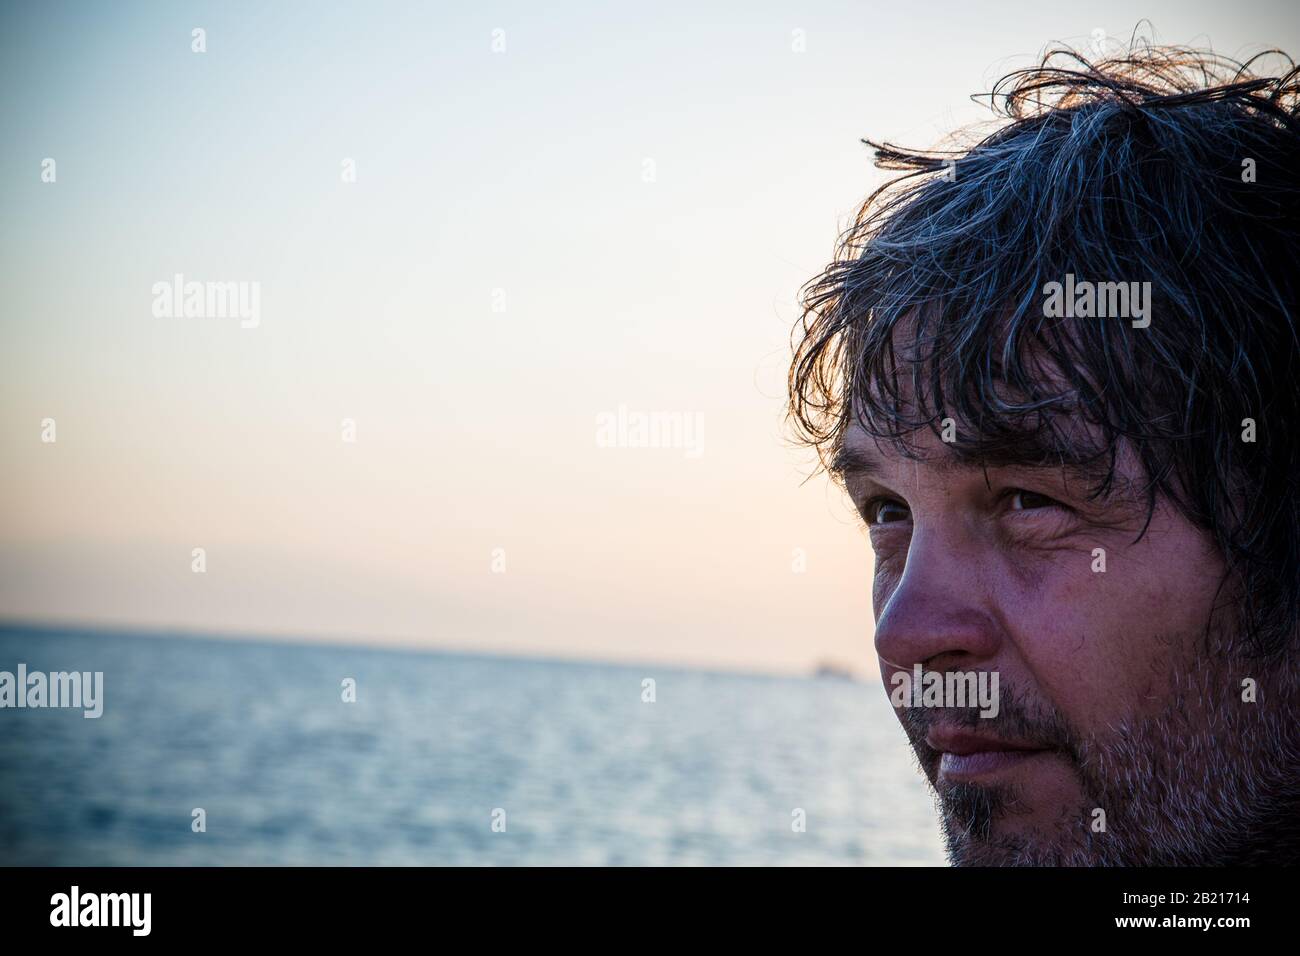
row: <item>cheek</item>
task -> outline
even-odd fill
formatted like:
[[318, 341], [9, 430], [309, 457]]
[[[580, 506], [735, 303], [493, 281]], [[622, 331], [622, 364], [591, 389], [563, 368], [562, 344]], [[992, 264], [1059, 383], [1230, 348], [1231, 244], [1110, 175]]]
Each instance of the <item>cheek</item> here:
[[1151, 664], [1147, 657], [1150, 642], [1135, 631], [1132, 615], [1117, 597], [1108, 595], [1103, 578], [1061, 581], [1049, 580], [1014, 626], [1020, 656], [1038, 688], [1073, 726], [1083, 729], [1100, 725], [1125, 709], [1124, 704], [1138, 696]]
[[1100, 730], [1119, 717], [1157, 712], [1165, 707], [1172, 671], [1193, 653], [1209, 615], [1216, 580], [1207, 579], [1208, 562], [1194, 541], [1179, 542], [1160, 535], [1124, 549], [1108, 550], [1106, 571], [1095, 571], [1090, 551], [1057, 563], [1039, 578], [1039, 593], [1021, 596], [1020, 624], [1012, 624], [1022, 658], [1037, 685], [1074, 726]]

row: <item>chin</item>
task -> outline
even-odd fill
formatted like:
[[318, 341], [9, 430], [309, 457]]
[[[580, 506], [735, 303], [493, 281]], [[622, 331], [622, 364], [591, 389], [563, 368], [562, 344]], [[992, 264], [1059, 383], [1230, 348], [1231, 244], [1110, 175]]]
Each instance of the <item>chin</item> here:
[[1114, 865], [1120, 861], [1106, 859], [1103, 848], [1093, 840], [1085, 828], [1051, 831], [1026, 822], [997, 822], [984, 834], [973, 833], [959, 821], [945, 817], [943, 826], [949, 859], [953, 866], [1042, 866], [1075, 867]]
[[953, 865], [1024, 865], [1083, 866], [1103, 864], [1101, 848], [1092, 837], [1093, 808], [1087, 806], [1076, 786], [1053, 775], [1033, 774], [1024, 779], [1008, 778], [993, 784], [942, 783], [936, 791], [940, 802], [945, 840]]

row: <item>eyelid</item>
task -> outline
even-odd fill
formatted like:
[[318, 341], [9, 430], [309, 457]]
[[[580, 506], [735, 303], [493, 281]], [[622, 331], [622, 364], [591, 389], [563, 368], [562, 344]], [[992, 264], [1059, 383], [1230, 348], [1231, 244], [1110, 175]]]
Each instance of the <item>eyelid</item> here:
[[[1052, 515], [1063, 517], [1078, 514], [1077, 510], [1053, 495], [1019, 485], [1010, 485], [997, 492], [994, 499], [1000, 514], [1014, 516], [1012, 520], [1040, 520]], [[882, 490], [874, 490], [863, 499], [860, 509], [863, 520], [869, 530], [903, 524], [911, 518], [911, 506], [898, 495]], [[876, 509], [885, 504], [896, 506], [908, 514], [906, 518], [880, 523], [873, 521]], [[1010, 502], [1018, 493], [1044, 499], [1046, 503], [1038, 507], [1016, 509], [1009, 506]]]
[[[1078, 527], [1082, 517], [1078, 511], [1053, 496], [1021, 487], [1012, 487], [999, 494], [999, 505], [993, 519], [1002, 523], [1009, 533], [1024, 533], [1033, 536], [1045, 535], [1054, 538]], [[1009, 499], [1017, 493], [1026, 493], [1043, 497], [1048, 503], [1038, 507], [1016, 509], [1011, 507]]]
[[1037, 511], [1044, 511], [1050, 509], [1058, 509], [1072, 512], [1074, 509], [1057, 498], [1053, 495], [1021, 486], [1009, 486], [1001, 491], [997, 497], [998, 503], [1008, 502], [1018, 494], [1030, 495], [1047, 500], [1050, 504], [1037, 508], [1009, 509], [1014, 512]]
[[885, 493], [878, 493], [868, 496], [862, 505], [863, 518], [869, 528], [881, 527], [872, 521], [873, 509], [882, 504], [890, 504], [895, 505], [910, 513], [910, 506], [899, 497]]

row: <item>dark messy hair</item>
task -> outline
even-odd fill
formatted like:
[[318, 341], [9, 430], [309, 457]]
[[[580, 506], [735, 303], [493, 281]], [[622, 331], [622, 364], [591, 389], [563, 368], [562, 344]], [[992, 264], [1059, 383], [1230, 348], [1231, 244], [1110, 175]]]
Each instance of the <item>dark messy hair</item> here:
[[[1186, 48], [1149, 47], [1094, 62], [1072, 50], [1054, 49], [1035, 67], [1008, 74], [988, 97], [1001, 125], [969, 148], [917, 151], [871, 141], [878, 167], [903, 172], [869, 197], [838, 245], [835, 260], [805, 287], [789, 379], [790, 414], [800, 441], [813, 446], [832, 473], [851, 421], [913, 458], [920, 429], [939, 434], [946, 418], [960, 424], [950, 451], [968, 462], [1074, 466], [1091, 477], [1096, 497], [1115, 491], [1119, 450], [1130, 448], [1142, 468], [1148, 518], [1161, 497], [1210, 534], [1227, 562], [1252, 651], [1267, 658], [1287, 652], [1300, 624], [1300, 440], [1300, 343], [1297, 338], [1300, 226], [1300, 70], [1277, 50], [1244, 63]], [[1126, 318], [1050, 317], [1044, 303], [1049, 285], [1069, 275], [1099, 283], [1150, 282], [1150, 325], [1142, 329]], [[1257, 72], [1270, 57], [1284, 65], [1271, 73]]]

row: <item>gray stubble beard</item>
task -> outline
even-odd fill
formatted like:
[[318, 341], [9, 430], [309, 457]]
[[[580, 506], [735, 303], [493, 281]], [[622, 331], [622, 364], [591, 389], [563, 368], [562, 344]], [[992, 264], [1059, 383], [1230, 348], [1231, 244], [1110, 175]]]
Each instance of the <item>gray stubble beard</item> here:
[[[1219, 641], [1210, 639], [1206, 656], [1177, 667], [1171, 676], [1165, 706], [1156, 714], [1124, 719], [1101, 734], [1077, 735], [1055, 714], [1015, 702], [1008, 713], [1012, 728], [1041, 729], [1045, 739], [1055, 741], [1081, 781], [1083, 798], [1078, 806], [1065, 806], [1047, 834], [1026, 836], [997, 833], [999, 821], [1027, 812], [1023, 794], [1013, 786], [951, 785], [935, 791], [948, 853], [952, 865], [1070, 866], [1195, 866], [1300, 862], [1300, 670], [1294, 657], [1268, 668], [1249, 662]], [[903, 721], [915, 748], [930, 717], [910, 720], [905, 712]], [[1257, 701], [1242, 701], [1242, 680], [1248, 676], [1258, 681]], [[1105, 830], [1095, 832], [1096, 808], [1105, 812]]]

